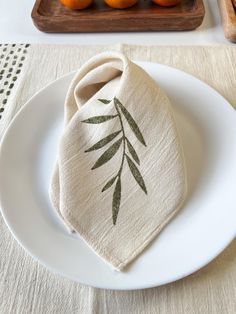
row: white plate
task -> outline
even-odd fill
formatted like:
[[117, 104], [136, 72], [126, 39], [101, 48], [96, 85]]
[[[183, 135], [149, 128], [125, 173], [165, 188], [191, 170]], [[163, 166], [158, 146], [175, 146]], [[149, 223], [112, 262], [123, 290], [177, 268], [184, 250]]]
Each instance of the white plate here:
[[56, 156], [57, 144], [63, 127], [63, 106], [64, 98], [73, 74], [68, 75], [52, 83], [33, 97], [20, 112], [10, 126], [3, 140], [0, 155], [0, 193], [2, 212], [8, 226], [16, 239], [34, 258], [50, 269], [75, 281], [97, 287], [113, 289], [137, 289], [157, 286], [179, 279], [192, 273], [208, 263], [222, 251], [235, 236], [236, 232], [236, 113], [223, 97], [207, 85], [186, 73], [163, 65], [150, 63], [139, 63], [166, 91], [172, 102], [176, 115], [178, 127], [183, 140], [188, 172], [189, 194], [185, 207], [136, 261], [124, 272], [114, 272], [88, 248], [84, 241], [68, 234], [51, 207], [48, 196], [48, 190], [52, 168]]

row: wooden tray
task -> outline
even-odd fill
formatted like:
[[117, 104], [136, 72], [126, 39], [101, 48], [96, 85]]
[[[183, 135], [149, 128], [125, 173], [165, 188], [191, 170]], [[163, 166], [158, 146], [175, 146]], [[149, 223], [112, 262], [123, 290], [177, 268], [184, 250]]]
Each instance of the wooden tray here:
[[234, 6], [235, 0], [219, 0], [219, 5], [221, 13], [222, 20], [224, 29], [225, 37], [229, 40], [233, 42], [236, 42], [236, 10]]
[[123, 10], [118, 10], [110, 8], [101, 0], [95, 0], [94, 4], [89, 8], [81, 11], [74, 11], [66, 8], [61, 4], [59, 0], [37, 0], [32, 11], [32, 18], [35, 25], [39, 30], [46, 32], [103, 32], [138, 31], [191, 30], [196, 28], [202, 23], [205, 11], [202, 0], [182, 0], [181, 4], [174, 7], [168, 8], [161, 7], [151, 2], [151, 0], [139, 0], [139, 3], [131, 8]]

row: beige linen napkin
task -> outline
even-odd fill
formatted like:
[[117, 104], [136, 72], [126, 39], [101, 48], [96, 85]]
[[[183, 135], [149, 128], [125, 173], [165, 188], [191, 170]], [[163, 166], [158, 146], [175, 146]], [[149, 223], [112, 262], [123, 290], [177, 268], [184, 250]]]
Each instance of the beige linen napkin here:
[[91, 58], [78, 72], [72, 82], [65, 101], [65, 127], [60, 143], [57, 164], [53, 176], [50, 195], [53, 204], [67, 226], [72, 230], [79, 233], [91, 248], [102, 258], [116, 269], [120, 270], [133, 260], [163, 228], [180, 208], [185, 198], [186, 188], [184, 162], [172, 111], [169, 101], [163, 90], [157, 85], [147, 73], [122, 54], [113, 52], [106, 52]]

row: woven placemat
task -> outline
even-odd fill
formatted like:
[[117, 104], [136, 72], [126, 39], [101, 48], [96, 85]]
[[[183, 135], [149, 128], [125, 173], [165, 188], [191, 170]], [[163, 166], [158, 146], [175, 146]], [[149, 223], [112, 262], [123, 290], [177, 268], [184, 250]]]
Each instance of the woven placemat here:
[[[156, 288], [138, 291], [115, 291], [96, 289], [83, 286], [62, 278], [50, 272], [29, 257], [13, 238], [0, 217], [0, 313], [95, 313], [136, 314], [171, 313], [175, 314], [208, 313], [215, 314], [236, 313], [236, 241], [232, 242], [230, 246], [218, 257], [207, 266], [194, 274], [180, 281]], [[206, 82], [217, 90], [236, 108], [236, 48], [223, 46], [183, 47], [151, 47], [120, 45], [111, 47], [105, 46], [68, 46], [46, 45], [0, 45], [0, 52], [1, 59], [0, 72], [4, 70], [1, 75], [0, 90], [4, 91], [0, 94], [1, 108], [0, 137], [13, 117], [29, 98], [42, 87], [59, 77], [77, 68], [91, 56], [104, 50], [113, 49], [123, 51], [131, 58], [135, 60], [144, 60], [163, 63], [180, 69], [192, 74]], [[5, 62], [9, 63], [4, 68]], [[15, 64], [9, 64], [16, 60]], [[10, 87], [14, 82], [14, 87]]]

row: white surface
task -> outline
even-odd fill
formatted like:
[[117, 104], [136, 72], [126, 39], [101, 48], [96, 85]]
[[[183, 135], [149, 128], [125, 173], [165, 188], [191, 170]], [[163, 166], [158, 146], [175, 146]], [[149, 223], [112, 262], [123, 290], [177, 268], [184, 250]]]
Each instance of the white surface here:
[[125, 272], [115, 273], [98, 257], [94, 254], [80, 238], [68, 234], [49, 202], [48, 189], [58, 141], [62, 129], [63, 111], [63, 102], [72, 74], [56, 81], [34, 96], [15, 118], [3, 140], [0, 153], [0, 190], [1, 206], [5, 220], [15, 237], [31, 255], [52, 270], [75, 281], [98, 287], [114, 289], [132, 289], [156, 286], [179, 279], [195, 271], [209, 262], [226, 247], [236, 234], [236, 213], [235, 209], [236, 199], [235, 187], [236, 183], [236, 143], [235, 139], [236, 129], [236, 113], [224, 98], [206, 84], [183, 72], [166, 66], [150, 63], [140, 63], [166, 91], [172, 102], [176, 115], [178, 128], [182, 138], [186, 161], [189, 191], [186, 203], [183, 209], [144, 253]]
[[185, 44], [189, 45], [210, 44], [214, 43], [216, 44], [223, 43], [230, 44], [225, 38], [223, 33], [217, 0], [204, 0], [206, 12], [205, 18], [203, 23], [196, 31], [180, 32], [166, 32], [122, 33], [74, 34], [48, 34], [40, 32], [33, 24], [31, 18], [31, 13], [35, 0], [16, 0], [8, 1], [0, 0], [0, 42], [13, 43], [50, 43], [85, 44], [105, 44], [126, 43], [130, 44], [165, 45]]

